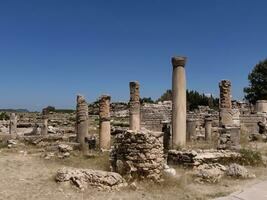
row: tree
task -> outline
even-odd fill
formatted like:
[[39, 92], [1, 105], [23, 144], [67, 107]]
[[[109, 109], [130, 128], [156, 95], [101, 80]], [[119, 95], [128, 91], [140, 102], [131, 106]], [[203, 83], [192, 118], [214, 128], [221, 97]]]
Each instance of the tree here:
[[253, 68], [252, 72], [248, 75], [249, 85], [249, 86], [244, 88], [245, 95], [245, 99], [249, 101], [250, 103], [255, 104], [257, 100], [267, 100], [267, 59], [264, 59], [266, 60], [260, 62]]
[[140, 98], [140, 102], [141, 104], [146, 103], [154, 103], [153, 99], [150, 97], [146, 98], [148, 97], [143, 97], [145, 98]]
[[[189, 110], [193, 110], [198, 108], [199, 105], [204, 106], [209, 106], [209, 107], [214, 109], [218, 109], [219, 105], [219, 100], [218, 98], [214, 98], [211, 94], [211, 96], [207, 96], [204, 94], [202, 94], [198, 93], [200, 92], [187, 90], [186, 92], [187, 98], [187, 105]], [[172, 99], [172, 92], [171, 90], [167, 90], [157, 101], [171, 101]]]

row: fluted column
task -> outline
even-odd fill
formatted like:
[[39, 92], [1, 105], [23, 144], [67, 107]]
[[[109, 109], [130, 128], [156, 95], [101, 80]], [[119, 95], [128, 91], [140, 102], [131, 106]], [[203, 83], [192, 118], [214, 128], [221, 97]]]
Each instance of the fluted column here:
[[173, 69], [172, 84], [172, 132], [173, 136], [172, 140], [173, 148], [184, 146], [186, 143], [186, 78], [185, 71], [186, 57], [182, 57], [178, 56], [179, 57], [173, 57], [172, 60]]

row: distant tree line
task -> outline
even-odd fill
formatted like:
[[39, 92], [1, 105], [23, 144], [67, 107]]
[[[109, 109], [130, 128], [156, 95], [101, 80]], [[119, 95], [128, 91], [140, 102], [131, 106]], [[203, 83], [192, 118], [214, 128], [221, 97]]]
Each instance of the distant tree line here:
[[[208, 96], [203, 93], [202, 94], [196, 91], [191, 90], [187, 90], [186, 92], [187, 98], [187, 105], [189, 110], [193, 110], [197, 108], [199, 107], [197, 106], [208, 106], [213, 109], [218, 109], [219, 107], [219, 98], [216, 98], [211, 95], [212, 96]], [[166, 90], [166, 91], [160, 98], [156, 100], [156, 102], [163, 101], [171, 101], [172, 99], [172, 90]]]

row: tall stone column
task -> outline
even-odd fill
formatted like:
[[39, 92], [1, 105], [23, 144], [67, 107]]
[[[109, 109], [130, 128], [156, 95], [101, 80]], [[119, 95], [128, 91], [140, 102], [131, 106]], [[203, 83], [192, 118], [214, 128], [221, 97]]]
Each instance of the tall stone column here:
[[207, 141], [211, 140], [212, 128], [212, 121], [213, 121], [211, 117], [210, 116], [206, 116], [208, 117], [205, 117], [205, 140]]
[[129, 101], [130, 107], [129, 111], [130, 117], [130, 130], [136, 131], [140, 130], [140, 90], [140, 86], [138, 82], [136, 81], [132, 82], [131, 81], [129, 85], [130, 87], [130, 103]]
[[184, 146], [186, 143], [186, 78], [185, 71], [186, 57], [182, 57], [178, 56], [172, 58], [173, 71], [172, 82], [172, 132], [173, 136], [172, 140], [173, 148]]
[[99, 140], [100, 144], [99, 142], [100, 149], [109, 150], [110, 148], [111, 131], [110, 120], [110, 103], [111, 97], [107, 95], [102, 95], [100, 99], [99, 106], [99, 115], [100, 121]]
[[196, 136], [196, 120], [191, 118], [192, 119], [187, 119], [186, 122], [186, 141], [191, 141], [193, 137], [194, 139]]
[[41, 135], [47, 135], [48, 133], [48, 113], [47, 109], [43, 109], [42, 112], [42, 124], [41, 131]]
[[219, 85], [220, 91], [220, 126], [232, 126], [233, 124], [233, 118], [231, 96], [231, 82], [228, 80], [222, 80]]
[[9, 132], [11, 134], [17, 134], [17, 117], [15, 113], [11, 113], [10, 117]]
[[84, 97], [80, 95], [77, 95], [77, 99], [76, 114], [76, 124], [77, 138], [77, 142], [81, 143], [80, 144], [80, 149], [84, 152], [86, 152], [88, 150], [88, 146], [85, 140], [85, 139], [88, 135], [88, 118], [89, 120], [88, 111], [88, 105]]

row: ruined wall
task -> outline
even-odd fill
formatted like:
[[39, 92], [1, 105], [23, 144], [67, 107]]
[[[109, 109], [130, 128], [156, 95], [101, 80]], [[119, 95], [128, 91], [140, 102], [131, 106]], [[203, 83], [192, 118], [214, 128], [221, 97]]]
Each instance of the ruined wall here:
[[264, 123], [266, 122], [267, 114], [263, 114], [257, 113], [259, 114], [241, 114], [240, 116], [240, 120], [241, 128], [250, 134], [255, 134], [259, 132], [258, 122], [262, 122]]
[[155, 104], [144, 104], [141, 108], [141, 127], [144, 127], [149, 130], [156, 131], [162, 131], [162, 121], [167, 121], [171, 122], [171, 114], [172, 106], [171, 101], [164, 101], [166, 102]]
[[164, 164], [163, 144], [158, 137], [157, 137], [151, 132], [147, 130], [143, 130], [136, 132], [128, 130], [128, 131], [116, 135], [114, 142], [114, 147], [111, 152], [110, 157], [112, 171], [119, 173], [128, 179], [150, 179], [156, 181], [161, 180]]

